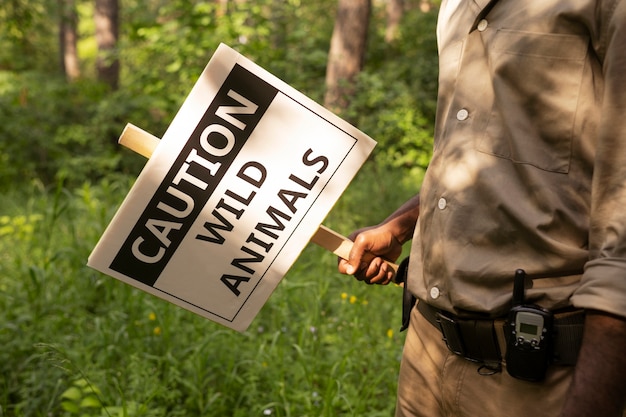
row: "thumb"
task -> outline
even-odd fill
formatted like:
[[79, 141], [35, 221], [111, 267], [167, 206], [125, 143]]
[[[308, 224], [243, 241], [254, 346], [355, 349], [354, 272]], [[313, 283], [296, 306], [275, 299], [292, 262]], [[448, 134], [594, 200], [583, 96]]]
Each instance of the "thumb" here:
[[358, 243], [358, 239], [357, 239], [350, 250], [349, 255], [347, 260], [348, 264], [346, 268], [346, 273], [350, 275], [355, 274], [358, 270], [361, 263], [363, 259], [364, 253], [364, 249], [363, 245]]

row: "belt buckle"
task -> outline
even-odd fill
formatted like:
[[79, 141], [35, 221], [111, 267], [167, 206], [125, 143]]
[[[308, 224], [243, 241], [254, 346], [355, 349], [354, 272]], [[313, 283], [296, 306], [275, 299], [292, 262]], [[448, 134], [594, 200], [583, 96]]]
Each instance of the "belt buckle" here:
[[436, 319], [443, 337], [443, 339], [446, 345], [451, 352], [457, 355], [467, 358], [465, 346], [464, 346], [459, 325], [453, 318], [447, 316], [441, 312], [436, 312]]

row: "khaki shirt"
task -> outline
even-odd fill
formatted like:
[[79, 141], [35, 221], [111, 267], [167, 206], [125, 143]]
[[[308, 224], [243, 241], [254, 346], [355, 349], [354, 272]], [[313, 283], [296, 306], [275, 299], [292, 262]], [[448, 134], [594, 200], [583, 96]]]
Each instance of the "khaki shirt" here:
[[571, 306], [607, 311], [626, 317], [626, 0], [443, 0], [438, 25], [440, 66], [439, 93], [433, 157], [420, 192], [420, 215], [411, 252], [409, 287], [414, 294], [433, 305], [455, 313], [480, 312], [496, 316], [504, 315], [511, 306], [514, 271], [522, 267], [530, 277], [525, 299], [553, 310]]

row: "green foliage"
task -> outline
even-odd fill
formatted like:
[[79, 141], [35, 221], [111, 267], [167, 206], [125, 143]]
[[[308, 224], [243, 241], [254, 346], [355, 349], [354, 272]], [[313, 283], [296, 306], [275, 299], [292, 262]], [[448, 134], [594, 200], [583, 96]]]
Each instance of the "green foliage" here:
[[277, 76], [287, 79], [297, 88], [308, 88], [318, 89], [323, 84], [328, 44], [332, 27], [332, 20], [320, 18], [329, 8], [333, 9], [335, 1], [325, 0], [306, 4], [292, 0], [288, 1], [261, 0], [252, 2], [228, 2], [226, 10], [219, 2], [178, 0], [162, 4], [154, 2], [138, 2], [124, 9], [129, 23], [125, 28], [126, 36], [122, 50], [122, 57], [128, 68], [125, 74], [126, 89], [138, 88], [145, 94], [165, 100], [172, 108], [180, 105], [181, 100], [188, 92], [220, 42], [235, 48]]
[[88, 416], [93, 415], [92, 411], [100, 410], [102, 407], [99, 397], [100, 397], [100, 390], [95, 387], [86, 379], [78, 379], [61, 394], [61, 407], [68, 416]]
[[[35, 179], [48, 185], [62, 179], [70, 186], [97, 179], [109, 172], [135, 172], [144, 161], [120, 150], [115, 143], [125, 124], [130, 121], [158, 136], [162, 135], [219, 42], [228, 44], [317, 101], [322, 100], [327, 51], [333, 23], [335, 0], [304, 2], [297, 0], [238, 2], [132, 0], [124, 3], [121, 10], [122, 34], [117, 51], [122, 63], [122, 87], [117, 91], [110, 91], [90, 78], [88, 70], [80, 82], [68, 83], [59, 73], [54, 44], [47, 43], [55, 31], [57, 3], [51, 0], [31, 0], [28, 7], [18, 0], [0, 5], [0, 13], [9, 23], [0, 33], [0, 61], [7, 54], [0, 76], [0, 191], [18, 182]], [[420, 169], [427, 165], [430, 154], [436, 90], [436, 55], [434, 35], [435, 15], [415, 8], [408, 10], [397, 41], [390, 45], [383, 40], [384, 8], [377, 6], [373, 17], [366, 65], [359, 79], [358, 91], [344, 116], [379, 142], [374, 158], [381, 166]], [[84, 64], [93, 65], [95, 51], [93, 41], [92, 2], [77, 0], [80, 17], [80, 50], [84, 55]], [[43, 58], [23, 58], [31, 48]]]
[[[415, 170], [425, 169], [430, 161], [436, 105], [437, 77], [437, 57], [435, 31], [436, 16], [435, 12], [424, 13], [417, 9], [413, 9], [406, 12], [399, 39], [390, 46], [379, 39], [384, 35], [372, 30], [368, 59], [368, 63], [359, 77], [357, 92], [344, 116], [355, 123], [358, 127], [379, 142], [373, 158], [382, 166]], [[385, 26], [375, 23], [371, 26], [375, 29]]]
[[86, 179], [97, 179], [110, 172], [129, 171], [137, 172], [141, 162], [138, 158], [123, 157], [115, 142], [129, 117], [151, 124], [150, 113], [145, 112], [144, 96], [132, 97], [125, 90], [107, 94], [103, 86], [88, 81], [71, 84], [56, 76], [45, 76], [39, 72], [0, 73], [0, 172], [0, 190], [5, 190], [25, 180], [36, 179], [48, 185], [62, 179], [74, 185], [82, 183]]
[[[403, 338], [399, 333], [401, 290], [397, 287], [369, 287], [337, 273], [335, 256], [317, 247], [308, 247], [259, 314], [248, 331], [238, 334], [85, 267], [88, 254], [130, 186], [130, 181], [119, 179], [94, 185], [86, 184], [72, 191], [62, 187], [44, 189], [33, 187], [0, 196], [1, 227], [0, 252], [0, 308], [4, 313], [0, 326], [0, 408], [5, 416], [232, 416], [266, 415], [277, 416], [390, 416], [395, 402], [395, 384]], [[348, 192], [339, 211], [354, 209], [368, 192], [373, 172], [364, 172], [363, 180]], [[372, 207], [372, 216], [382, 217], [389, 207]], [[335, 212], [335, 220], [346, 216]]]
[[[57, 38], [54, 25], [50, 25], [50, 17], [56, 14], [57, 2], [52, 0], [13, 0], [0, 2], [0, 70], [9, 70], [13, 71], [26, 70], [35, 68], [39, 69], [50, 68], [50, 63], [57, 61], [56, 42]], [[56, 66], [52, 70], [58, 72], [60, 67]]]
[[[84, 262], [145, 161], [114, 144], [127, 121], [161, 136], [218, 44], [224, 41], [309, 96], [321, 102], [327, 54], [336, 0], [227, 1], [227, 10], [220, 9], [219, 2], [198, 0], [127, 0], [122, 4], [122, 37], [117, 49], [122, 63], [122, 85], [118, 91], [110, 91], [95, 81], [89, 68], [95, 56], [91, 1], [79, 0], [83, 79], [70, 84], [58, 74], [55, 0], [12, 0], [0, 4], [0, 50], [0, 312], [0, 416], [250, 416], [389, 416], [394, 406], [396, 376], [403, 335], [398, 335], [400, 293], [398, 287], [370, 288], [336, 273], [336, 257], [318, 248], [308, 247], [257, 317], [249, 331], [239, 335], [87, 268]], [[366, 65], [351, 107], [343, 115], [379, 142], [374, 155], [332, 211], [326, 224], [344, 234], [379, 221], [418, 189], [431, 144], [436, 82], [434, 15], [408, 10], [399, 40], [390, 46], [382, 39], [382, 9], [376, 7]]]

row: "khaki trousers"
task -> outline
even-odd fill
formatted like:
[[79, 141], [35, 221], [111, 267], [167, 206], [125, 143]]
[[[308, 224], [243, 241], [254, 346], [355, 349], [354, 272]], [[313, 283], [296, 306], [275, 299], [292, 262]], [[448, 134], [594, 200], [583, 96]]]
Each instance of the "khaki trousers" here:
[[399, 375], [396, 417], [553, 417], [559, 415], [568, 389], [574, 368], [552, 366], [548, 371], [545, 381], [541, 383], [527, 382], [510, 377], [505, 369], [492, 375], [482, 375], [478, 372], [480, 365], [466, 360], [450, 352], [443, 341], [441, 333], [420, 314], [417, 309], [413, 307]]

